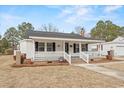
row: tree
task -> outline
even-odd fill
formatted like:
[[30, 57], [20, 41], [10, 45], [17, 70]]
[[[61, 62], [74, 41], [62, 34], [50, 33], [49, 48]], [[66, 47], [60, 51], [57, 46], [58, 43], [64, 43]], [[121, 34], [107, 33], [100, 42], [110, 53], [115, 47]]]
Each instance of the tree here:
[[119, 36], [120, 34], [120, 36], [124, 36], [124, 27], [121, 27], [120, 30]]
[[98, 21], [96, 25], [91, 31], [91, 37], [98, 39], [109, 41], [113, 40], [114, 39], [118, 36], [120, 35], [120, 30], [121, 30], [120, 26], [118, 26], [114, 24], [109, 20], [108, 20], [104, 22], [105, 21], [99, 20], [101, 21]]
[[0, 40], [2, 38], [1, 34], [0, 36]]
[[0, 54], [2, 51], [2, 40], [0, 40]]
[[4, 53], [6, 49], [7, 49], [11, 46], [10, 45], [6, 38], [2, 38], [1, 43], [0, 52]]
[[19, 40], [20, 40], [18, 32], [16, 29], [17, 28], [11, 27], [8, 29], [7, 30], [4, 35], [4, 37], [10, 44], [11, 42], [11, 46], [13, 47], [14, 50], [14, 46], [16, 46], [17, 45]]
[[18, 32], [20, 39], [24, 39], [26, 36], [26, 32], [29, 31], [33, 31], [34, 29], [34, 28], [31, 23], [29, 23], [23, 22], [23, 23], [18, 25]]
[[47, 25], [45, 24], [41, 26], [41, 31], [50, 32], [59, 32], [59, 29], [55, 26], [53, 24], [49, 24]]
[[96, 25], [91, 31], [91, 35], [93, 38], [100, 39], [104, 39], [106, 35], [105, 35], [104, 31], [105, 33], [105, 23], [101, 20], [99, 21], [98, 21]]

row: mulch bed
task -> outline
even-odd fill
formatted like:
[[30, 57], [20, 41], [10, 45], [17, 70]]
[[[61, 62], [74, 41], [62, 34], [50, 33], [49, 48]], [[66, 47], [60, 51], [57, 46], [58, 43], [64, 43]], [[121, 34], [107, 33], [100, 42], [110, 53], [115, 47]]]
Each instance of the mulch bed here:
[[21, 64], [19, 65], [15, 63], [10, 66], [14, 67], [33, 67], [46, 66], [65, 66], [70, 65], [66, 62], [58, 62], [46, 63], [48, 62], [44, 63], [40, 62], [41, 63], [36, 64], [38, 63], [30, 64]]
[[107, 63], [112, 62], [123, 61], [121, 60], [115, 59], [109, 60], [105, 58], [100, 58], [102, 59], [91, 61], [90, 62], [91, 64], [102, 63]]

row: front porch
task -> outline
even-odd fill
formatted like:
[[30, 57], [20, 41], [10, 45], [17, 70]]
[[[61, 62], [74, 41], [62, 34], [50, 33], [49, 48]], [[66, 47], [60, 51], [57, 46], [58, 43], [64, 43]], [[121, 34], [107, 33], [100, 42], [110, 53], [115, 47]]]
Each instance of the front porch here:
[[[70, 65], [73, 61], [73, 58], [78, 58], [82, 60], [82, 64], [84, 62], [89, 63], [89, 60], [91, 59], [89, 59], [91, 55], [90, 54], [94, 55], [94, 56], [97, 55], [99, 55], [99, 51], [95, 52], [90, 53], [92, 52], [88, 52], [88, 45], [89, 43], [93, 43], [94, 42], [75, 41], [71, 41], [65, 40], [67, 41], [61, 40], [35, 40], [37, 39], [33, 40], [33, 46], [34, 50], [33, 57], [33, 61], [55, 61], [60, 59], [61, 58], [65, 59]], [[95, 53], [95, 55], [93, 54]]]

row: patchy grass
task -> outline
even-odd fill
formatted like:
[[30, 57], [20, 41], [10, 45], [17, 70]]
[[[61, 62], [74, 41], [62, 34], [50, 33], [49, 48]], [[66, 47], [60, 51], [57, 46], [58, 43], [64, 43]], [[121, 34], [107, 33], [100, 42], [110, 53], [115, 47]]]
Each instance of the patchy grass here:
[[107, 76], [91, 71], [88, 70], [83, 68], [71, 66], [53, 66], [29, 67], [16, 68], [9, 66], [14, 63], [13, 61], [13, 57], [11, 56], [0, 56], [0, 87], [25, 87], [23, 88], [32, 87], [48, 87], [46, 88], [53, 87], [65, 87], [63, 88], [70, 87], [124, 87], [124, 81], [120, 80]]
[[100, 65], [102, 66], [113, 69], [118, 70], [124, 71], [124, 63], [113, 63], [109, 64], [104, 64]]

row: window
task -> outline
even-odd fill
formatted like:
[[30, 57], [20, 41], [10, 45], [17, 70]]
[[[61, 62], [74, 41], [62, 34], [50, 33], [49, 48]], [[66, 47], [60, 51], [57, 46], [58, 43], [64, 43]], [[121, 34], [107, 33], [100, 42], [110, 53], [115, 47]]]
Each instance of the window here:
[[41, 42], [35, 42], [35, 51], [44, 51], [45, 49], [45, 43]]
[[44, 51], [45, 49], [45, 44], [41, 42], [39, 42], [38, 45], [38, 51]]
[[79, 53], [79, 44], [75, 44], [74, 42], [74, 53]]
[[55, 51], [55, 43], [54, 42], [52, 43], [47, 43], [47, 51]]
[[88, 44], [81, 44], [81, 50], [84, 51], [88, 51]]

